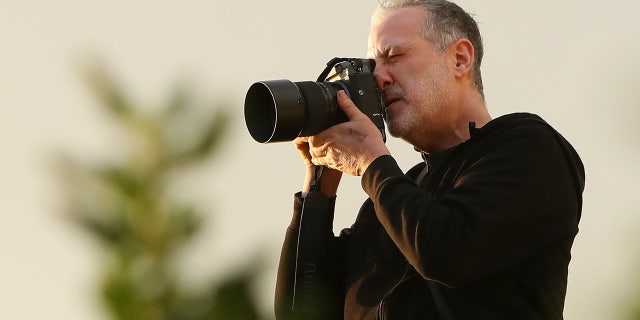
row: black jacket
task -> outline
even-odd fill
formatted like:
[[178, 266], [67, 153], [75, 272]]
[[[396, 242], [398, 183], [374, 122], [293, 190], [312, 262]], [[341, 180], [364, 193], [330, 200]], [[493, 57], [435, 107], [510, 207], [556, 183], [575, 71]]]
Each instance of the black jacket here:
[[578, 231], [584, 184], [584, 168], [576, 152], [564, 138], [540, 118], [531, 114], [511, 114], [493, 120], [480, 129], [470, 128], [471, 139], [452, 148], [433, 154], [404, 174], [391, 156], [382, 156], [372, 163], [362, 177], [362, 187], [370, 197], [363, 205], [354, 224], [335, 238], [332, 232], [334, 200], [312, 192], [303, 200], [296, 194], [292, 222], [288, 229], [283, 247], [277, 280], [275, 306], [278, 320], [297, 315], [304, 319], [482, 319], [562, 319], [571, 246]]

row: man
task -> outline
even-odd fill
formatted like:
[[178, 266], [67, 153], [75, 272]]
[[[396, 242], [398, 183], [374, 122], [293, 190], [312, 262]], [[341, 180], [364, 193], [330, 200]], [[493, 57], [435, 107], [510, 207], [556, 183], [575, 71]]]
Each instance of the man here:
[[[351, 120], [330, 128], [315, 136], [295, 139], [295, 144], [305, 163], [307, 171], [302, 191], [295, 196], [294, 216], [285, 238], [278, 274], [276, 293], [276, 313], [278, 320], [296, 316], [306, 319], [562, 319], [570, 250], [577, 231], [581, 212], [584, 170], [578, 155], [566, 140], [538, 116], [521, 113], [491, 119], [485, 105], [480, 71], [482, 44], [476, 22], [457, 5], [443, 0], [401, 0], [381, 2], [373, 16], [369, 44], [369, 56], [376, 61], [374, 75], [384, 98], [388, 130], [392, 136], [405, 140], [423, 155], [424, 161], [404, 174], [386, 147], [378, 129], [342, 91], [338, 95], [338, 103]], [[331, 228], [337, 189], [342, 172], [362, 177], [362, 187], [370, 197], [362, 206], [354, 224], [334, 238]], [[315, 255], [312, 263], [301, 263], [300, 254]], [[315, 221], [300, 224], [302, 213]], [[319, 177], [316, 166], [326, 167]]]

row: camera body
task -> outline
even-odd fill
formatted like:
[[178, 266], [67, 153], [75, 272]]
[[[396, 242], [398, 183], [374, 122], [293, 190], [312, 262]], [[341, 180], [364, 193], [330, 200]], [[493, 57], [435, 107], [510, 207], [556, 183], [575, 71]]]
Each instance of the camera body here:
[[336, 124], [348, 121], [347, 117], [337, 104], [337, 92], [343, 89], [361, 111], [369, 117], [378, 128], [385, 140], [384, 113], [384, 107], [381, 93], [377, 88], [373, 72], [375, 65], [375, 61], [371, 59], [353, 58], [334, 58], [327, 63], [327, 67], [319, 76], [317, 81], [308, 81], [294, 82], [287, 80], [272, 80], [256, 82], [249, 89], [246, 96], [244, 110], [246, 124], [251, 135], [257, 142], [266, 143], [286, 141], [290, 141], [300, 136], [312, 136]]

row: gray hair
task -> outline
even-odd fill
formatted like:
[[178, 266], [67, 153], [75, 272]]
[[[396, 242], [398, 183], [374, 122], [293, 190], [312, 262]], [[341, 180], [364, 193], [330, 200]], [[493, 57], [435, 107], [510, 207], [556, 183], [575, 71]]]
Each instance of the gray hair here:
[[426, 16], [423, 33], [423, 36], [434, 44], [441, 53], [450, 45], [460, 39], [465, 38], [471, 42], [474, 48], [474, 63], [472, 71], [472, 76], [475, 86], [483, 97], [484, 95], [480, 68], [483, 55], [483, 49], [482, 40], [477, 23], [472, 16], [463, 9], [454, 3], [444, 0], [378, 0], [378, 11], [387, 11], [407, 7], [420, 6], [424, 6]]

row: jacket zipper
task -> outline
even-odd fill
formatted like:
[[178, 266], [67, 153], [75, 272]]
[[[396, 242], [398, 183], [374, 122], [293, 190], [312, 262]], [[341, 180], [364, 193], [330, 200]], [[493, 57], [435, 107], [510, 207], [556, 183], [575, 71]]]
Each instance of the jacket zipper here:
[[[385, 319], [384, 312], [385, 304], [385, 300], [388, 294], [389, 293], [386, 293], [381, 300], [381, 301], [379, 304], [378, 311], [377, 320], [383, 320]], [[394, 287], [395, 289], [395, 286]]]

